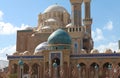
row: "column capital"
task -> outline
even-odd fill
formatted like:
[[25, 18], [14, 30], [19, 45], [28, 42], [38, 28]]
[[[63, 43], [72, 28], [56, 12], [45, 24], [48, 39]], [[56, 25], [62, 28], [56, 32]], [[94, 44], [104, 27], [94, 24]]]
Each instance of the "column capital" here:
[[84, 1], [82, 0], [70, 0], [71, 3], [80, 3], [80, 4]]
[[83, 0], [84, 3], [89, 2], [91, 2], [91, 0]]

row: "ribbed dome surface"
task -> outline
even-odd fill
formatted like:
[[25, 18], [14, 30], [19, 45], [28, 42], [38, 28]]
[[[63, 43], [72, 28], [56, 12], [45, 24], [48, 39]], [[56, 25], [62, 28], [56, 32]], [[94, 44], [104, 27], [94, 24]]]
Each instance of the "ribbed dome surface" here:
[[44, 13], [56, 11], [61, 12], [67, 12], [67, 10], [63, 7], [57, 4], [55, 4], [50, 6], [46, 9], [45, 9]]
[[58, 29], [52, 33], [49, 37], [48, 40], [48, 44], [71, 44], [72, 41], [71, 38], [68, 33], [61, 29]]
[[35, 49], [35, 53], [38, 52], [43, 51], [41, 50], [46, 50], [47, 48], [48, 43], [46, 42], [42, 42], [44, 43], [40, 43]]

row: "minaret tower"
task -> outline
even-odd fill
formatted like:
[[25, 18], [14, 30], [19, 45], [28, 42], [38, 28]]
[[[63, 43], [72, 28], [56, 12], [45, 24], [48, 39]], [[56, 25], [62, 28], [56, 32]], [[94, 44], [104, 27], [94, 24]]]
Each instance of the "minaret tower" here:
[[83, 23], [85, 27], [86, 30], [84, 31], [90, 35], [87, 39], [85, 38], [83, 43], [85, 44], [83, 45], [84, 47], [87, 51], [89, 53], [92, 48], [93, 50], [93, 43], [94, 43], [92, 39], [91, 32], [91, 28], [92, 20], [90, 10], [91, 12], [90, 7], [91, 0], [83, 0], [85, 7], [84, 11], [85, 10], [84, 14], [85, 12], [84, 20], [83, 18]]
[[85, 9], [85, 15], [83, 21], [84, 26], [86, 26], [86, 33], [87, 31], [90, 35], [91, 37], [91, 28], [92, 20], [90, 10], [90, 4], [91, 0], [82, 0], [84, 1]]
[[[90, 9], [91, 0], [70, 0], [72, 7], [72, 17], [71, 21], [73, 26], [74, 34], [75, 34], [79, 33], [78, 37], [79, 35], [79, 37], [75, 39], [76, 38], [73, 38], [73, 42], [74, 47], [75, 48], [75, 45], [77, 46], [76, 44], [74, 44], [75, 43], [79, 44], [78, 45], [78, 47], [80, 47], [80, 49], [79, 48], [78, 51], [80, 51], [82, 49], [84, 49], [88, 52], [86, 53], [90, 53], [91, 49], [93, 49], [93, 43], [94, 43], [92, 39], [91, 32], [91, 28], [92, 20], [90, 11], [92, 10], [90, 10], [91, 8]], [[84, 15], [85, 15], [83, 20], [82, 18], [82, 7], [83, 9], [82, 5], [84, 2]], [[80, 30], [78, 33], [77, 30]], [[76, 50], [78, 49], [76, 49], [74, 50]]]
[[73, 26], [81, 26], [81, 20], [82, 22], [81, 14], [82, 16], [81, 12], [82, 13], [81, 11], [81, 7], [83, 0], [70, 0], [72, 7], [72, 22]]

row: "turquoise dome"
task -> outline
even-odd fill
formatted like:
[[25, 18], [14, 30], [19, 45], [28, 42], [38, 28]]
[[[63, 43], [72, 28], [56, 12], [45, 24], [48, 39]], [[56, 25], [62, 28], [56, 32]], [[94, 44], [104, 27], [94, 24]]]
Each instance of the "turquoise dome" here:
[[72, 40], [68, 33], [61, 29], [58, 29], [52, 33], [49, 37], [48, 40], [48, 44], [71, 44]]

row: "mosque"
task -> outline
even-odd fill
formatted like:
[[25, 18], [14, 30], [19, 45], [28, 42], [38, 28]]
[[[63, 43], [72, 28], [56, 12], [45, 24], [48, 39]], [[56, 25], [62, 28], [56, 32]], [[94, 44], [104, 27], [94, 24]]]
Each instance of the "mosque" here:
[[[115, 52], [110, 49], [105, 49], [107, 50], [101, 53], [96, 49], [93, 49], [94, 45], [94, 42], [92, 38], [91, 31], [92, 27], [91, 8], [90, 9], [91, 0], [70, 0], [72, 13], [71, 12], [71, 16], [66, 9], [60, 5], [56, 4], [50, 6], [41, 13], [38, 16], [38, 23], [37, 27], [31, 28], [33, 27], [28, 27], [23, 30], [19, 30], [17, 31], [16, 52], [13, 53], [13, 55], [8, 55], [7, 58], [9, 61], [9, 74], [10, 78], [120, 78], [120, 51], [116, 52]], [[84, 8], [84, 17], [82, 17], [82, 13], [82, 8]], [[81, 5], [84, 4], [84, 6]], [[119, 43], [120, 45], [120, 40]]]

